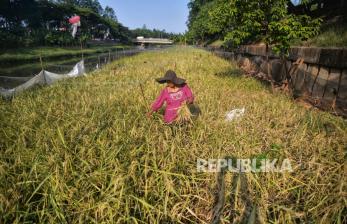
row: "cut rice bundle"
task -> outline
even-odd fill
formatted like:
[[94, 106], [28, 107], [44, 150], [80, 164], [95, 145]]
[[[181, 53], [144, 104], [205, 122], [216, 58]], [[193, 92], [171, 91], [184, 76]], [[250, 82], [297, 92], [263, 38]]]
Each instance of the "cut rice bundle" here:
[[177, 116], [178, 114], [176, 121], [180, 123], [185, 122], [190, 122], [192, 121], [191, 116], [192, 118], [192, 115], [188, 106], [186, 102], [184, 102], [180, 107], [177, 112]]

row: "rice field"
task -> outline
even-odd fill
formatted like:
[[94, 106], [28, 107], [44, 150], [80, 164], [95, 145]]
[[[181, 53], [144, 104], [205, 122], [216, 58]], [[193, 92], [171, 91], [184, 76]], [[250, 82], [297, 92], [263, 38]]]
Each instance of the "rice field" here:
[[[254, 79], [242, 76], [236, 65], [202, 50], [186, 47], [177, 47], [167, 50], [143, 53], [116, 61], [85, 77], [62, 81], [52, 86], [35, 89], [19, 95], [11, 102], [0, 101], [0, 223], [219, 223], [215, 216], [217, 208], [220, 214], [220, 223], [346, 223], [346, 175], [347, 123], [342, 118], [314, 109], [305, 109], [283, 93], [272, 93], [268, 87]], [[150, 105], [163, 87], [153, 80], [169, 69], [175, 70], [179, 76], [186, 79], [196, 98], [196, 103], [203, 113], [189, 125], [171, 126], [163, 124], [162, 110], [151, 118], [145, 117]], [[289, 158], [294, 172], [275, 173], [250, 172], [242, 174], [227, 172], [221, 177], [215, 172], [197, 172], [197, 159], [216, 159], [225, 157], [244, 158]], [[245, 107], [245, 114], [235, 121], [225, 122], [226, 111]]]

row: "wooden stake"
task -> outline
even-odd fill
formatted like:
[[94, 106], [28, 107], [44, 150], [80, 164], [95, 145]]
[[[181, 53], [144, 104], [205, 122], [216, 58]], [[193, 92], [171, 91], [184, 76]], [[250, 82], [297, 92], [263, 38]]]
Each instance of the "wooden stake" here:
[[84, 59], [83, 48], [82, 42], [80, 37], [80, 47], [81, 51], [82, 61]]
[[43, 66], [42, 55], [42, 51], [40, 54], [40, 58], [39, 56], [40, 60], [41, 70], [44, 70]]

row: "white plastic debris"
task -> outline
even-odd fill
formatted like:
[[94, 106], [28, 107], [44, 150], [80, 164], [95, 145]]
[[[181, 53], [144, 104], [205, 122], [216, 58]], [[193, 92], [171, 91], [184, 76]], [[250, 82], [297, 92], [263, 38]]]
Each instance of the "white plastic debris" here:
[[245, 112], [245, 108], [237, 108], [239, 109], [234, 109], [230, 111], [229, 110], [226, 114], [226, 119], [224, 120], [228, 121], [232, 121], [243, 116]]

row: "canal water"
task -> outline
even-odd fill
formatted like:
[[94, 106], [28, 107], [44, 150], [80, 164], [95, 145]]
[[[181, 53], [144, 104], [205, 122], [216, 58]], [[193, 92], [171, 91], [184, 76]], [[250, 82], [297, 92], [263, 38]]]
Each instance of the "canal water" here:
[[[80, 56], [71, 56], [61, 57], [58, 59], [46, 61], [43, 57], [42, 66], [40, 61], [36, 62], [30, 62], [18, 64], [12, 64], [4, 66], [5, 65], [0, 66], [0, 87], [7, 89], [13, 88], [27, 81], [36, 75], [40, 72], [42, 67], [47, 71], [60, 74], [65, 74], [72, 70], [73, 66], [77, 63], [82, 60], [82, 55]], [[124, 50], [119, 50], [111, 52], [105, 53], [97, 53], [92, 55], [84, 56], [83, 59], [84, 59], [85, 71], [87, 73], [99, 68], [112, 61], [117, 60], [123, 57], [131, 56], [141, 52], [155, 50], [159, 50], [164, 48], [162, 47], [153, 47], [145, 49], [139, 48], [135, 48]]]

